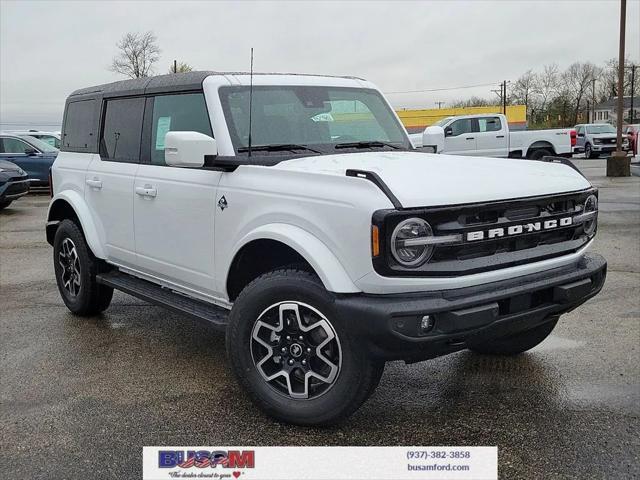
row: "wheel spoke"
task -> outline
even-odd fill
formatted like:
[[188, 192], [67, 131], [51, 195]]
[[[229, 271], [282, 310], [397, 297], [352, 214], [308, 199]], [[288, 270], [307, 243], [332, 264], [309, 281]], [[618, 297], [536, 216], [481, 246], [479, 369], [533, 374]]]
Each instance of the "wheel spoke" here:
[[281, 393], [295, 399], [306, 399], [320, 396], [333, 385], [339, 373], [341, 362], [341, 353], [339, 340], [332, 325], [322, 313], [310, 306], [299, 302], [283, 302], [271, 306], [262, 312], [254, 324], [251, 336], [251, 352], [256, 368], [264, 380]]

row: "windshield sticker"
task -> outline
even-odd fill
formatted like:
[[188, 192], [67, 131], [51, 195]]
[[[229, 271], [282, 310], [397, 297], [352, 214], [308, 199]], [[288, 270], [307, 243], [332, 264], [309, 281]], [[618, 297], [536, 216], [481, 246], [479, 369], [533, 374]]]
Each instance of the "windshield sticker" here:
[[170, 131], [171, 119], [170, 115], [165, 117], [159, 117], [158, 120], [156, 133], [156, 137], [155, 150], [165, 150], [165, 138], [166, 134]]

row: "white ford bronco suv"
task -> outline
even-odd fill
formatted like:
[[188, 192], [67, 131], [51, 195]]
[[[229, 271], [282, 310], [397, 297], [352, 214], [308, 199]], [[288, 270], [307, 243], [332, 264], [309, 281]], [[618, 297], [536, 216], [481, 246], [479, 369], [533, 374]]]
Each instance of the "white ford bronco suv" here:
[[392, 108], [373, 84], [358, 78], [303, 75], [193, 72], [117, 82], [76, 91], [66, 100], [60, 152], [51, 170], [53, 194], [45, 234], [53, 249], [55, 275], [63, 302], [76, 315], [93, 315], [106, 310], [116, 289], [209, 323], [225, 333], [228, 359], [239, 381], [259, 407], [280, 421], [306, 425], [331, 424], [349, 416], [374, 392], [387, 360], [415, 362], [466, 349], [489, 354], [515, 355], [532, 348], [548, 336], [561, 316], [601, 291], [607, 266], [602, 256], [586, 253], [597, 229], [597, 191], [572, 165], [539, 161], [448, 156], [416, 152]]

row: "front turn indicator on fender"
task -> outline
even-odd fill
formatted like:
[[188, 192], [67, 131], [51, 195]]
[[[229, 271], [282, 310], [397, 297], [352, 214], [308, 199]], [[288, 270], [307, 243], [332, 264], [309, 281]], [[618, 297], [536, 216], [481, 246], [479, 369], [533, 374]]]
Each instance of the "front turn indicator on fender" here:
[[372, 257], [378, 257], [380, 252], [379, 241], [379, 229], [377, 226], [373, 225], [371, 231], [372, 253]]

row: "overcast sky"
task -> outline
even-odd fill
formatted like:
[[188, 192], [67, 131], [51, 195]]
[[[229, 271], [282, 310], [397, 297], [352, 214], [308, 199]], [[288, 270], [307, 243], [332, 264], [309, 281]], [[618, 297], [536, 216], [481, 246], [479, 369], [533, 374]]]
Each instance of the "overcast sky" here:
[[[162, 52], [155, 73], [166, 73], [174, 59], [188, 63], [196, 69], [226, 71], [248, 70], [250, 46], [255, 48], [255, 71], [313, 73], [361, 76], [376, 83], [383, 92], [448, 88], [491, 83], [497, 85], [445, 91], [387, 95], [394, 106], [434, 108], [435, 103], [476, 95], [488, 98], [501, 80], [514, 80], [528, 69], [540, 70], [543, 65], [556, 62], [562, 69], [575, 61], [589, 61], [598, 64], [618, 55], [619, 0], [578, 1], [540, 0], [469, 1], [245, 2], [114, 2], [0, 1], [0, 128], [37, 127], [53, 128], [60, 124], [65, 97], [74, 89], [124, 78], [108, 70], [117, 42], [125, 32], [154, 31]], [[629, 0], [627, 10], [627, 55], [633, 62], [640, 63], [640, 0]]]

